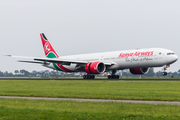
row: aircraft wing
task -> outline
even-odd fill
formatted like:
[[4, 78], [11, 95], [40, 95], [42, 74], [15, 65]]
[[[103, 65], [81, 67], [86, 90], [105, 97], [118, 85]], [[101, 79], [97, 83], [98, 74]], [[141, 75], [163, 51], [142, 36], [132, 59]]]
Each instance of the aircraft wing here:
[[34, 58], [35, 61], [38, 61], [49, 62], [63, 64], [69, 64], [73, 63], [78, 64], [86, 64], [89, 62], [87, 61], [73, 60], [68, 59], [70, 60], [65, 59], [51, 58]]
[[[33, 57], [21, 56], [17, 56], [7, 55], [5, 56], [20, 58], [32, 59], [35, 61], [25, 61], [21, 60], [18, 62], [22, 62], [33, 63], [44, 64], [49, 62], [52, 63], [56, 63], [64, 65], [70, 65], [71, 63], [78, 64], [82, 64], [86, 65], [88, 63], [92, 61], [80, 60], [67, 59], [53, 58], [43, 58]], [[113, 65], [116, 63], [112, 62], [106, 62], [103, 64], [108, 65]], [[37, 61], [41, 61], [42, 62], [37, 62]]]

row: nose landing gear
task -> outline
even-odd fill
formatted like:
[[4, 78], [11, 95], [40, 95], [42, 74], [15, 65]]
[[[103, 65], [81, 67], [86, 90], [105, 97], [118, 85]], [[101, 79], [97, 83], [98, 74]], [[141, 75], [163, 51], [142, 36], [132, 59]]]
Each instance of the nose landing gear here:
[[165, 77], [167, 74], [167, 72], [166, 71], [169, 66], [170, 68], [170, 65], [166, 65], [164, 66], [163, 67], [163, 72], [162, 73]]
[[165, 72], [161, 73], [165, 76], [167, 75], [167, 72]]

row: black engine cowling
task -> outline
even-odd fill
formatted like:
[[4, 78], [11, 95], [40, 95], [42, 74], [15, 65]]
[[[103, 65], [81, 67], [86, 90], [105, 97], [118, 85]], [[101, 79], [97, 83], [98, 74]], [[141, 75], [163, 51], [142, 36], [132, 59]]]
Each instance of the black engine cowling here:
[[131, 74], [147, 74], [149, 70], [149, 68], [134, 68], [130, 69]]

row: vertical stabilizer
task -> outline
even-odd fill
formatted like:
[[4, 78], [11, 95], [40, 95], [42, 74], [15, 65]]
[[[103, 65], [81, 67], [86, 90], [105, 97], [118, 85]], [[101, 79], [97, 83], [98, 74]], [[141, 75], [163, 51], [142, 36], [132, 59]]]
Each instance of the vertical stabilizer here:
[[41, 33], [40, 35], [42, 42], [43, 47], [45, 55], [47, 58], [58, 58], [59, 57], [50, 43], [44, 34], [45, 33]]

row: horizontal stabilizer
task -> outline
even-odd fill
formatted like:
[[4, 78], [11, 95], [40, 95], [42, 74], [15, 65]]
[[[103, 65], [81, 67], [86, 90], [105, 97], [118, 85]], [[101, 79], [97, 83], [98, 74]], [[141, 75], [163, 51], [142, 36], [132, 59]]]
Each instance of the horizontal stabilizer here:
[[34, 59], [35, 57], [22, 56], [18, 56], [10, 55], [4, 55], [4, 56], [17, 58], [23, 58], [30, 59]]
[[44, 62], [40, 62], [32, 61], [25, 61], [20, 60], [17, 62], [19, 62], [31, 63], [44, 64]]

